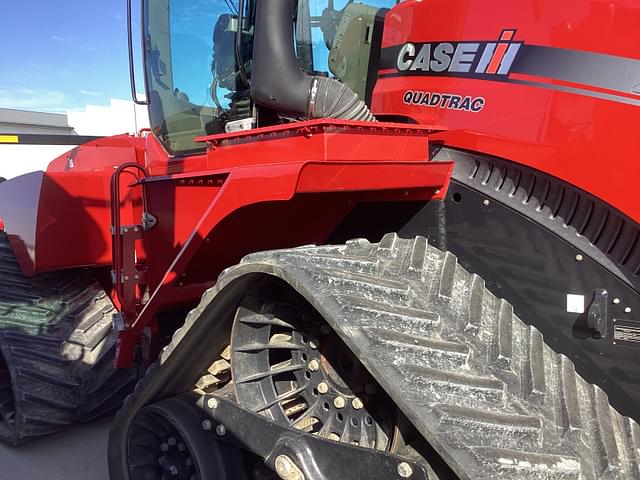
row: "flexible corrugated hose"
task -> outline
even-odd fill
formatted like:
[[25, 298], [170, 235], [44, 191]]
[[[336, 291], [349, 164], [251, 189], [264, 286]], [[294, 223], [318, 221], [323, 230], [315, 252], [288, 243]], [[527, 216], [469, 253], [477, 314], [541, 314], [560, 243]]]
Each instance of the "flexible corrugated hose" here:
[[377, 121], [367, 106], [349, 86], [337, 80], [325, 77], [315, 76], [312, 82], [307, 113], [309, 118], [331, 118], [360, 121]]

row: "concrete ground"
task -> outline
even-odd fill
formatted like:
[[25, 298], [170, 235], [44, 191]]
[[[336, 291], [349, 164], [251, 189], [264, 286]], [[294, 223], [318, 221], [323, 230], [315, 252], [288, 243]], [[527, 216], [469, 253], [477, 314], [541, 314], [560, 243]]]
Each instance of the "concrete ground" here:
[[0, 480], [108, 480], [107, 461], [107, 439], [111, 418], [99, 420], [89, 424], [73, 426], [65, 432], [32, 442], [17, 448], [10, 448], [0, 445]]

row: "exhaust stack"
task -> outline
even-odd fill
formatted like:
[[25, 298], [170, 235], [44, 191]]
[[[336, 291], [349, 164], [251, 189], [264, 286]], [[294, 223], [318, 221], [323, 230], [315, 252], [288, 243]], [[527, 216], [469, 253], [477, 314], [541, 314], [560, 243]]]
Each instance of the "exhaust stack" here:
[[367, 106], [349, 86], [335, 79], [306, 74], [301, 68], [295, 53], [293, 28], [297, 0], [262, 0], [257, 2], [253, 56], [251, 95], [256, 103], [283, 113], [309, 118], [334, 118], [364, 121], [376, 121]]

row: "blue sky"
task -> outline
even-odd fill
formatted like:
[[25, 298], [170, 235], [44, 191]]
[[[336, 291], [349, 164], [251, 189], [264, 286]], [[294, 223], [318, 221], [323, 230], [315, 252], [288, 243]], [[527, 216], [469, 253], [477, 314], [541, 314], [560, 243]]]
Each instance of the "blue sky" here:
[[130, 98], [127, 51], [126, 24], [126, 0], [23, 0], [3, 2], [0, 30], [4, 44], [0, 47], [0, 108], [11, 108], [57, 112], [82, 108], [87, 104], [107, 105], [110, 98]]
[[[108, 105], [111, 98], [130, 99], [126, 22], [126, 0], [11, 0], [3, 3], [0, 27], [3, 42], [0, 46], [0, 108], [8, 108], [55, 112], [82, 109], [87, 105]], [[136, 45], [139, 45], [139, 26], [137, 22], [138, 1], [134, 0], [134, 28]], [[387, 6], [394, 4], [394, 0], [366, 0], [370, 5]], [[142, 89], [141, 62], [137, 61], [138, 91]], [[313, 0], [312, 5], [317, 8], [326, 5], [326, 1]], [[336, 8], [341, 8], [347, 0], [336, 0]]]

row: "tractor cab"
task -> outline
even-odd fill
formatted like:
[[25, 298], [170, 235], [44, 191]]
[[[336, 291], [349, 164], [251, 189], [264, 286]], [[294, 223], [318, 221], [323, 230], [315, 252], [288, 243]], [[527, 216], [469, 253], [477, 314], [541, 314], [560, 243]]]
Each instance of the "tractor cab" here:
[[[251, 85], [256, 17], [256, 0], [168, 0], [161, 2], [143, 2], [143, 50], [146, 92], [152, 130], [172, 155], [187, 155], [203, 148], [192, 140], [199, 136], [241, 130], [277, 123], [298, 117], [260, 105], [251, 97]], [[337, 79], [349, 86], [362, 100], [367, 100], [373, 87], [377, 65], [384, 13], [386, 8], [397, 4], [396, 0], [368, 0], [356, 3], [351, 0], [299, 0], [295, 8], [292, 44], [300, 70], [308, 74]], [[279, 67], [279, 59], [261, 58], [277, 76]], [[271, 40], [262, 38], [263, 44]]]

